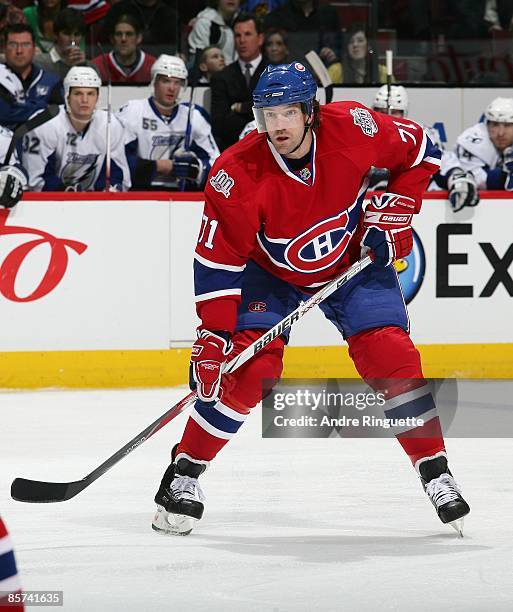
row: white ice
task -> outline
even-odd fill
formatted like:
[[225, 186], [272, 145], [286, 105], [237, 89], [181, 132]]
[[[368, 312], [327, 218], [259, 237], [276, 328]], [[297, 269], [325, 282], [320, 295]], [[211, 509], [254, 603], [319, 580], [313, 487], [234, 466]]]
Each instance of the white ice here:
[[450, 464], [473, 510], [465, 522], [465, 538], [459, 539], [451, 528], [441, 524], [400, 447], [393, 439], [262, 439], [260, 414], [256, 411], [201, 479], [207, 498], [204, 518], [189, 537], [162, 536], [150, 530], [154, 494], [168, 461], [170, 446], [180, 438], [187, 417], [178, 417], [73, 500], [59, 504], [38, 505], [15, 503], [9, 496], [10, 482], [17, 476], [54, 481], [79, 480], [187, 393], [183, 388], [156, 390], [1, 393], [0, 510], [13, 536], [24, 589], [64, 590], [64, 610], [76, 612], [195, 611], [372, 611], [377, 610], [510, 611], [513, 609], [512, 439], [448, 439]]

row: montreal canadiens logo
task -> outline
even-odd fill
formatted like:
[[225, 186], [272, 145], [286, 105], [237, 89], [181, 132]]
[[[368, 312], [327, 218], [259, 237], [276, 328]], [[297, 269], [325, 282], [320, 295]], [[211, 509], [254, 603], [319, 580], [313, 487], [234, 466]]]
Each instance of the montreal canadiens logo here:
[[305, 70], [305, 68], [302, 63], [296, 62], [294, 66], [297, 71], [304, 72]]
[[290, 242], [286, 248], [284, 254], [285, 259], [292, 269], [302, 273], [314, 273], [325, 269], [331, 266], [343, 255], [351, 238], [352, 233], [347, 230], [349, 219], [349, 212], [345, 211], [334, 217], [324, 220], [302, 233]]
[[257, 302], [251, 302], [248, 306], [248, 310], [252, 312], [264, 312], [267, 310], [267, 306], [265, 302], [259, 301], [255, 301]]
[[426, 261], [424, 249], [421, 241], [417, 233], [413, 229], [413, 245], [412, 250], [409, 255], [405, 258], [400, 259], [394, 262], [394, 266], [398, 274], [401, 287], [406, 304], [408, 304], [414, 299], [421, 287], [425, 275]]

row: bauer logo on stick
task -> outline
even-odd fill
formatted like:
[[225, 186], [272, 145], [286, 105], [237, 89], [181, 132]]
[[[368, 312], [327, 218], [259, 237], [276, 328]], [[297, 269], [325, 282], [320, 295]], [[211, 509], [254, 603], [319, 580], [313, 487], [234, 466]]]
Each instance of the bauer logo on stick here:
[[350, 112], [353, 117], [355, 125], [358, 125], [366, 136], [373, 137], [378, 131], [378, 127], [372, 116], [368, 110], [360, 108], [356, 108], [354, 109], [350, 109]]
[[234, 179], [227, 174], [223, 169], [220, 169], [215, 176], [210, 178], [210, 183], [213, 188], [218, 192], [223, 194], [227, 199], [230, 195], [230, 191], [234, 184]]

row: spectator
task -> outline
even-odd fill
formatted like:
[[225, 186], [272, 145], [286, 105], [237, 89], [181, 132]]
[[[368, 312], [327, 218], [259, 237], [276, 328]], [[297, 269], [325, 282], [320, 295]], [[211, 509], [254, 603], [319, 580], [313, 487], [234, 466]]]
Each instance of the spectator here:
[[125, 134], [122, 126], [116, 117], [111, 117], [110, 130], [111, 171], [109, 185], [106, 179], [106, 147], [107, 111], [96, 109], [101, 81], [94, 68], [87, 66], [73, 66], [69, 71], [64, 80], [65, 105], [61, 106], [58, 115], [28, 133], [24, 138], [22, 163], [29, 175], [29, 188], [34, 191], [100, 191], [108, 186], [117, 191], [127, 191], [130, 187], [130, 173], [125, 152]]
[[195, 105], [189, 114], [189, 104], [179, 103], [180, 95], [185, 86], [188, 74], [184, 62], [177, 56], [161, 55], [154, 64], [151, 71], [152, 75], [153, 94], [150, 98], [142, 100], [132, 100], [118, 112], [117, 116], [125, 127], [127, 148], [132, 178], [133, 189], [141, 190], [164, 189], [175, 190], [180, 189], [195, 190], [202, 189], [210, 167], [218, 156], [219, 152], [212, 135], [207, 113], [201, 106]]
[[35, 5], [24, 8], [23, 12], [28, 23], [33, 28], [37, 48], [42, 52], [49, 52], [53, 45], [54, 37], [54, 22], [64, 3], [63, 0], [40, 0]]
[[329, 5], [323, 5], [317, 0], [292, 0], [282, 7], [274, 10], [266, 16], [264, 24], [266, 30], [270, 28], [284, 29], [289, 35], [288, 43], [291, 57], [298, 60], [303, 58], [310, 49], [319, 52], [321, 48], [327, 47], [337, 51], [339, 47], [340, 29], [338, 14], [335, 8]]
[[201, 54], [198, 69], [201, 75], [195, 84], [202, 85], [209, 85], [213, 74], [225, 68], [225, 58], [221, 49], [215, 45], [211, 45], [203, 50]]
[[29, 25], [17, 24], [6, 28], [4, 33], [5, 59], [5, 64], [0, 64], [0, 125], [13, 129], [25, 121], [35, 112], [46, 107], [50, 103], [58, 103], [62, 101], [62, 96], [58, 76], [41, 68], [33, 63], [36, 48], [34, 35]]
[[265, 32], [264, 43], [264, 49], [266, 60], [271, 64], [277, 65], [278, 64], [289, 63], [289, 53], [287, 35], [285, 31], [277, 28], [271, 28]]
[[213, 133], [222, 150], [236, 142], [244, 126], [253, 119], [252, 108], [252, 92], [266, 64], [262, 56], [263, 37], [260, 20], [247, 13], [238, 16], [234, 23], [235, 44], [239, 59], [212, 76], [211, 85], [212, 96], [211, 105]]
[[[323, 49], [320, 54], [322, 58], [328, 66], [328, 71], [334, 84], [349, 83], [361, 84], [373, 82], [372, 69], [365, 24], [355, 23], [349, 29], [346, 35], [347, 39], [346, 52], [342, 58], [342, 62], [338, 62], [330, 49]], [[386, 83], [386, 66], [380, 64], [378, 67], [378, 79], [380, 83]]]
[[120, 15], [131, 14], [142, 24], [143, 45], [152, 55], [157, 56], [163, 53], [176, 53], [180, 29], [178, 17], [174, 8], [177, 3], [173, 0], [122, 0], [112, 5], [105, 18], [104, 25], [104, 32], [108, 34], [113, 31], [114, 26]]
[[226, 61], [231, 63], [236, 57], [233, 32], [231, 26], [233, 19], [239, 8], [239, 0], [210, 0], [207, 7], [197, 15], [193, 28], [188, 38], [189, 50], [191, 57], [195, 57], [196, 52], [205, 48], [210, 45], [216, 45], [222, 50]]
[[21, 24], [26, 24], [27, 22], [24, 14], [22, 10], [14, 5], [8, 0], [0, 0], [0, 35], [3, 39], [5, 29], [10, 25]]
[[[513, 98], [504, 98], [500, 97], [495, 99], [489, 104], [484, 113], [485, 121], [477, 123], [464, 131], [457, 139], [454, 151], [460, 166], [463, 170], [472, 173], [479, 189], [513, 191]], [[447, 174], [451, 169], [449, 165], [442, 164], [442, 171]]]
[[54, 22], [55, 42], [50, 51], [39, 56], [38, 61], [41, 66], [58, 74], [62, 81], [71, 67], [83, 64], [86, 60], [85, 54], [81, 47], [86, 30], [86, 26], [82, 14], [75, 9], [65, 8], [58, 15]]
[[150, 70], [156, 58], [144, 52], [139, 47], [142, 41], [141, 25], [137, 19], [131, 14], [119, 16], [110, 39], [114, 49], [107, 55], [100, 55], [92, 60], [104, 83], [108, 82], [110, 77], [112, 83], [121, 83], [146, 84], [150, 82], [151, 78]]
[[105, 17], [111, 5], [105, 0], [66, 0], [68, 8], [72, 8], [80, 12], [89, 31], [90, 26], [95, 25]]

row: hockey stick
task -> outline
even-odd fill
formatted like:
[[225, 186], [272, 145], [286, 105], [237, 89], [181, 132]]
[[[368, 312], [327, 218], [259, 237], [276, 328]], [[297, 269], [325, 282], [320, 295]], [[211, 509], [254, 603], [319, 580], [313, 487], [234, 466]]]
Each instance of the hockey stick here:
[[305, 54], [306, 59], [310, 65], [315, 75], [316, 75], [325, 91], [325, 103], [327, 104], [331, 102], [333, 94], [333, 82], [323, 62], [318, 54], [313, 49]]
[[[11, 496], [15, 501], [37, 503], [49, 503], [66, 501], [74, 497], [86, 488], [121, 460], [150, 438], [184, 410], [193, 404], [196, 399], [196, 392], [191, 392], [89, 474], [81, 480], [63, 483], [38, 481], [21, 478], [16, 478], [13, 482], [11, 488]], [[250, 345], [228, 363], [223, 371], [223, 374], [231, 373], [240, 367], [266, 346], [274, 339], [292, 326], [310, 310], [325, 299], [371, 263], [371, 258], [367, 256], [355, 263], [344, 272], [328, 283], [256, 341]]]
[[[191, 89], [186, 127], [184, 139], [184, 150], [189, 152], [191, 142], [192, 120], [193, 103], [193, 99], [195, 88], [195, 84], [191, 82]], [[181, 192], [185, 191], [186, 183], [186, 179], [180, 179], [179, 184], [179, 189]]]
[[390, 114], [391, 93], [392, 79], [393, 55], [393, 51], [387, 48], [386, 53], [386, 75], [387, 97], [387, 104], [386, 108], [387, 114]]
[[101, 44], [98, 40], [97, 45], [100, 51], [104, 68], [108, 76], [107, 95], [107, 114], [106, 137], [106, 147], [105, 170], [105, 191], [110, 192], [111, 170], [111, 127], [112, 107], [111, 103], [112, 81], [111, 72], [103, 49]]
[[22, 140], [27, 133], [54, 118], [59, 112], [59, 105], [50, 105], [41, 112], [33, 116], [14, 130], [13, 135], [3, 162], [4, 165], [8, 165], [16, 147], [19, 141]]

